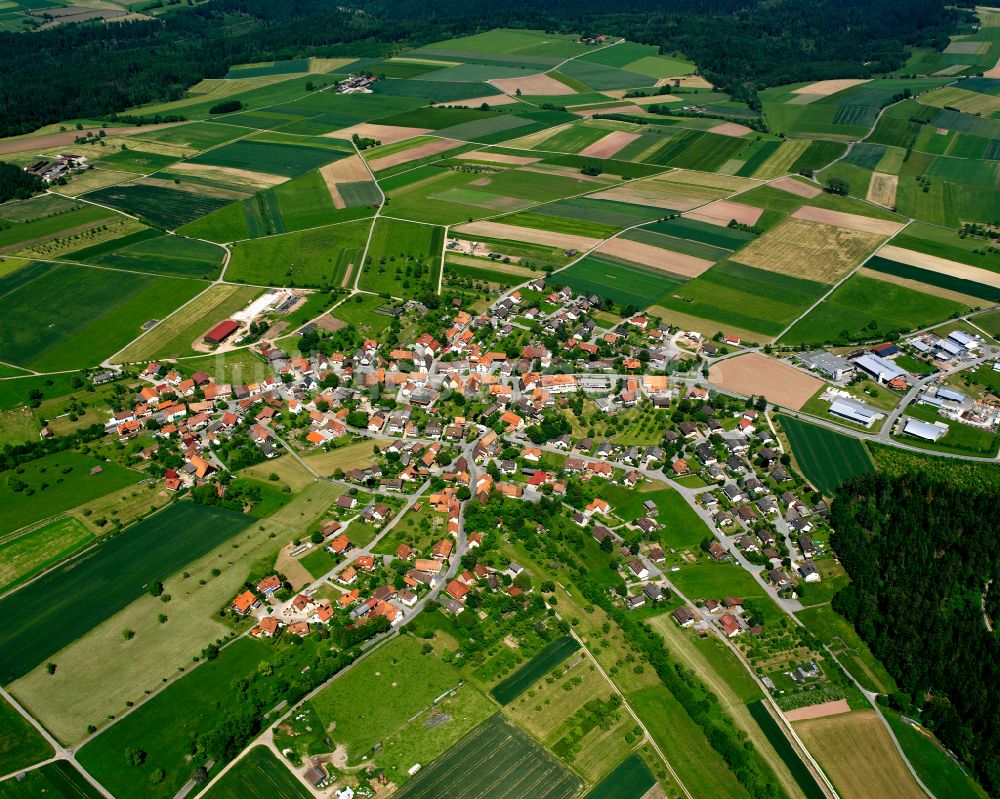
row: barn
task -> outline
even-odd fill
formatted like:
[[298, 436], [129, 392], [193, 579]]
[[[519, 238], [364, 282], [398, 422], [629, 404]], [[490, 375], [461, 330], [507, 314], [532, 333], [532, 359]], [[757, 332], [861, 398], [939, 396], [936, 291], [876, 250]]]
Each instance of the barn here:
[[209, 344], [218, 345], [235, 332], [239, 328], [239, 324], [232, 320], [225, 320], [214, 327], [204, 335], [205, 342]]

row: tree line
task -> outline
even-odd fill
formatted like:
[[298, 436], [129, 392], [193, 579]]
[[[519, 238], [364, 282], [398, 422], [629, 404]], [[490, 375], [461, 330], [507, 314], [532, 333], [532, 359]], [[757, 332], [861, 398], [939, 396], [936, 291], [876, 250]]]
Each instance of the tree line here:
[[499, 26], [533, 28], [569, 33], [599, 31], [658, 46], [661, 52], [683, 52], [695, 60], [704, 75], [721, 88], [755, 105], [757, 89], [788, 82], [836, 77], [864, 77], [903, 66], [909, 45], [942, 48], [957, 23], [968, 18], [968, 12], [943, 5], [943, 0], [781, 0], [761, 6], [751, 0], [675, 0], [667, 6], [656, 0], [624, 0], [613, 14], [599, 0], [424, 0], [405, 4], [399, 0], [362, 0], [359, 10], [334, 7], [321, 0], [210, 0], [193, 6], [173, 5], [158, 19], [71, 24], [32, 33], [0, 33], [0, 137], [26, 133], [44, 125], [75, 118], [108, 118], [132, 106], [181, 99], [189, 87], [205, 78], [222, 78], [233, 64], [311, 56], [379, 57], [407, 48]]

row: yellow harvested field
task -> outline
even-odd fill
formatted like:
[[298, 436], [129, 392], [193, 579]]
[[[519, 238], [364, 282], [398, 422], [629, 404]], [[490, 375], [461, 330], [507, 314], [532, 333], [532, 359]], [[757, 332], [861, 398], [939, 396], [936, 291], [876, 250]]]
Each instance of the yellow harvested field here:
[[639, 134], [622, 131], [613, 131], [580, 151], [579, 155], [588, 157], [601, 158], [611, 158], [627, 145], [639, 137]]
[[679, 211], [684, 211], [698, 206], [712, 199], [712, 196], [701, 196], [697, 190], [686, 190], [672, 184], [661, 186], [632, 184], [588, 195], [589, 199], [603, 199]]
[[551, 138], [565, 130], [571, 127], [574, 123], [571, 122], [558, 125], [505, 142], [504, 147], [510, 149], [544, 149], [543, 144]]
[[312, 73], [328, 73], [347, 65], [357, 59], [349, 58], [331, 58], [313, 57], [309, 59], [309, 71]]
[[843, 713], [849, 713], [851, 709], [846, 700], [841, 699], [798, 708], [784, 712], [785, 718], [790, 721], [800, 721], [810, 719], [820, 718]]
[[293, 73], [291, 74], [267, 75], [244, 78], [229, 79], [223, 78], [203, 80], [188, 89], [186, 97], [178, 100], [140, 107], [143, 116], [168, 113], [192, 105], [203, 103], [210, 100], [217, 101], [227, 97], [293, 79], [307, 73]]
[[406, 139], [431, 132], [430, 129], [411, 127], [384, 125], [369, 123], [360, 123], [324, 135], [331, 138], [349, 139], [355, 134], [363, 138], [372, 138], [384, 144], [391, 144]]
[[763, 164], [754, 172], [754, 177], [764, 179], [774, 178], [788, 174], [791, 166], [810, 145], [809, 140], [784, 141], [775, 152], [765, 160]]
[[359, 182], [371, 179], [371, 175], [366, 164], [360, 155], [355, 155], [334, 162], [321, 168], [318, 173], [322, 176], [336, 208], [341, 209], [346, 207], [346, 203], [341, 196], [337, 187], [337, 183]]
[[377, 171], [448, 151], [463, 145], [464, 143], [456, 140], [448, 139], [436, 139], [434, 140], [411, 148], [374, 159], [369, 162], [371, 169]]
[[576, 94], [575, 90], [556, 79], [544, 73], [540, 73], [523, 77], [513, 78], [495, 79], [488, 82], [506, 94], [515, 95], [518, 89], [522, 95], [536, 95], [547, 96]]
[[897, 175], [878, 172], [874, 172], [866, 196], [867, 200], [887, 208], [895, 208], [898, 181]]
[[[674, 95], [658, 95], [651, 95], [627, 98], [629, 103], [640, 106], [653, 105], [667, 105], [682, 102], [682, 98]], [[619, 100], [623, 100], [628, 90], [623, 89], [600, 92], [612, 99]]]
[[934, 90], [921, 99], [921, 103], [938, 107], [950, 107], [969, 114], [988, 116], [1000, 110], [1000, 97], [949, 86]]
[[752, 241], [732, 256], [733, 260], [760, 269], [830, 284], [836, 283], [872, 253], [884, 239], [877, 234], [867, 233], [792, 218], [784, 221]]
[[456, 158], [460, 160], [468, 160], [502, 164], [507, 164], [517, 166], [523, 166], [535, 163], [542, 159], [540, 157], [518, 156], [502, 153], [498, 153], [488, 150], [479, 150], [460, 154]]
[[388, 63], [405, 63], [414, 64], [437, 65], [448, 67], [456, 66], [456, 62], [422, 57], [408, 56], [397, 56], [388, 59]]
[[861, 215], [830, 210], [807, 206], [803, 206], [792, 214], [793, 218], [825, 224], [860, 232], [872, 233], [883, 236], [892, 236], [899, 232], [905, 225], [904, 223], [878, 219]]
[[748, 178], [679, 169], [662, 176], [664, 180], [678, 184], [698, 186], [723, 190], [727, 193], [745, 190], [760, 185], [760, 181]]
[[756, 224], [765, 209], [726, 200], [718, 200], [687, 214], [688, 217], [713, 224], [724, 226], [728, 225], [730, 221], [735, 219], [738, 223], [752, 226]]
[[893, 245], [883, 247], [879, 254], [885, 258], [933, 272], [971, 281], [996, 288], [1000, 288], [1000, 273], [995, 272], [938, 257], [901, 248]]
[[683, 277], [692, 278], [699, 276], [713, 265], [711, 261], [680, 253], [662, 249], [645, 243], [618, 238], [613, 238], [600, 245], [597, 252]]
[[691, 88], [711, 89], [712, 85], [708, 80], [699, 75], [688, 75], [678, 79], [672, 78], [662, 78], [657, 81], [656, 86], [658, 87], [666, 85], [679, 85], [680, 87]]
[[899, 755], [887, 730], [873, 709], [795, 723], [794, 729], [832, 781], [842, 799], [867, 799], [878, 796], [882, 799], [925, 799], [925, 795], [913, 779]]
[[768, 185], [772, 187], [800, 197], [810, 199], [821, 194], [822, 190], [820, 187], [810, 184], [791, 176], [784, 176], [771, 181]]
[[765, 396], [768, 401], [797, 411], [825, 385], [822, 381], [789, 365], [755, 352], [751, 352], [717, 362], [710, 367], [708, 379], [710, 383], [727, 390], [750, 396]]
[[641, 114], [645, 113], [644, 109], [633, 103], [611, 106], [572, 111], [575, 115], [588, 118], [598, 114]]
[[591, 249], [601, 242], [601, 239], [537, 229], [489, 221], [479, 221], [466, 224], [452, 229], [454, 233], [459, 233], [465, 236], [482, 237], [538, 244], [566, 249], [576, 249], [582, 251]]
[[726, 122], [708, 129], [707, 132], [732, 137], [741, 137], [751, 132], [751, 129], [743, 125], [736, 123]]
[[501, 94], [499, 95], [492, 95], [470, 98], [457, 101], [451, 104], [470, 107], [471, 108], [479, 108], [484, 102], [491, 107], [506, 105], [521, 102], [515, 97]]
[[804, 94], [828, 96], [852, 87], [858, 85], [870, 82], [870, 79], [832, 79], [819, 81], [793, 90], [794, 94]]
[[235, 180], [252, 190], [268, 188], [287, 182], [289, 178], [285, 176], [265, 173], [244, 169], [189, 162], [177, 162], [170, 167], [171, 171], [198, 175], [207, 179], [213, 178], [229, 182]]

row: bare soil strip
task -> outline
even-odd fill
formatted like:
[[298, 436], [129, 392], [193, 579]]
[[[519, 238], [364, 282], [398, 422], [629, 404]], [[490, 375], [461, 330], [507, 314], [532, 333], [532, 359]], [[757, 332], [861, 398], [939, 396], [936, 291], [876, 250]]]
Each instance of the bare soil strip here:
[[368, 162], [373, 172], [414, 161], [429, 156], [434, 155], [462, 146], [463, 142], [450, 139], [437, 139], [437, 140], [413, 147], [409, 149], [378, 158]]
[[832, 79], [830, 80], [821, 80], [793, 90], [793, 94], [804, 94], [828, 96], [854, 86], [870, 82], [870, 79]]
[[[927, 254], [904, 249], [893, 245], [888, 245], [880, 250], [879, 255], [885, 258], [930, 271], [971, 281], [996, 288], [1000, 288], [1000, 274], [987, 270]], [[938, 292], [935, 286], [934, 293]]]
[[807, 206], [803, 206], [791, 215], [794, 218], [821, 223], [856, 231], [888, 236], [895, 235], [904, 227], [903, 223], [877, 219], [856, 214], [847, 213]]
[[983, 73], [983, 77], [996, 79], [1000, 77], [1000, 59], [998, 59], [997, 64], [993, 67]]
[[600, 243], [600, 239], [536, 229], [489, 221], [480, 221], [466, 224], [453, 230], [465, 236], [479, 236], [497, 239], [503, 239], [583, 251], [588, 250]]
[[693, 278], [698, 276], [714, 265], [711, 261], [684, 254], [662, 249], [651, 245], [619, 238], [613, 238], [601, 245], [596, 252], [681, 276]]
[[741, 355], [715, 363], [710, 368], [708, 381], [722, 388], [746, 395], [764, 395], [769, 401], [797, 411], [824, 386], [822, 381], [790, 366], [754, 352]]
[[522, 166], [535, 163], [542, 159], [538, 157], [518, 156], [500, 153], [496, 153], [489, 150], [479, 150], [460, 154], [456, 158], [462, 160], [469, 160], [512, 165], [518, 166]]
[[414, 127], [384, 125], [369, 123], [361, 123], [325, 134], [325, 137], [343, 139], [349, 139], [355, 134], [363, 138], [372, 138], [384, 144], [388, 144], [432, 132], [430, 129]]
[[639, 137], [639, 134], [622, 131], [614, 131], [583, 149], [579, 154], [583, 156], [599, 158], [609, 158], [613, 156], [630, 143]]
[[829, 701], [818, 704], [797, 708], [783, 713], [788, 721], [798, 721], [824, 717], [843, 713], [847, 713], [852, 710], [845, 699], [839, 699], [841, 700]]
[[695, 212], [687, 214], [688, 217], [718, 225], [726, 226], [733, 218], [739, 223], [753, 226], [758, 221], [764, 209], [726, 200], [718, 200], [700, 208]]
[[726, 122], [711, 128], [706, 132], [733, 137], [741, 137], [751, 132], [751, 129], [743, 125], [736, 123]]
[[802, 182], [790, 176], [783, 176], [772, 181], [767, 185], [794, 195], [810, 199], [822, 193], [822, 189], [817, 186], [810, 185]]
[[514, 95], [519, 88], [522, 95], [533, 95], [548, 96], [577, 94], [572, 88], [544, 73], [515, 78], [495, 79], [488, 82], [506, 94]]

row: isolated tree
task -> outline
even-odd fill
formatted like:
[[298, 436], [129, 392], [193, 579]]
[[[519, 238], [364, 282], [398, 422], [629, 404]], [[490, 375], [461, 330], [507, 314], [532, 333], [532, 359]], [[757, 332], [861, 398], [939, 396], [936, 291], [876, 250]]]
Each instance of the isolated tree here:
[[851, 188], [848, 181], [839, 177], [831, 177], [826, 180], [825, 187], [829, 193], [845, 196], [850, 194]]

